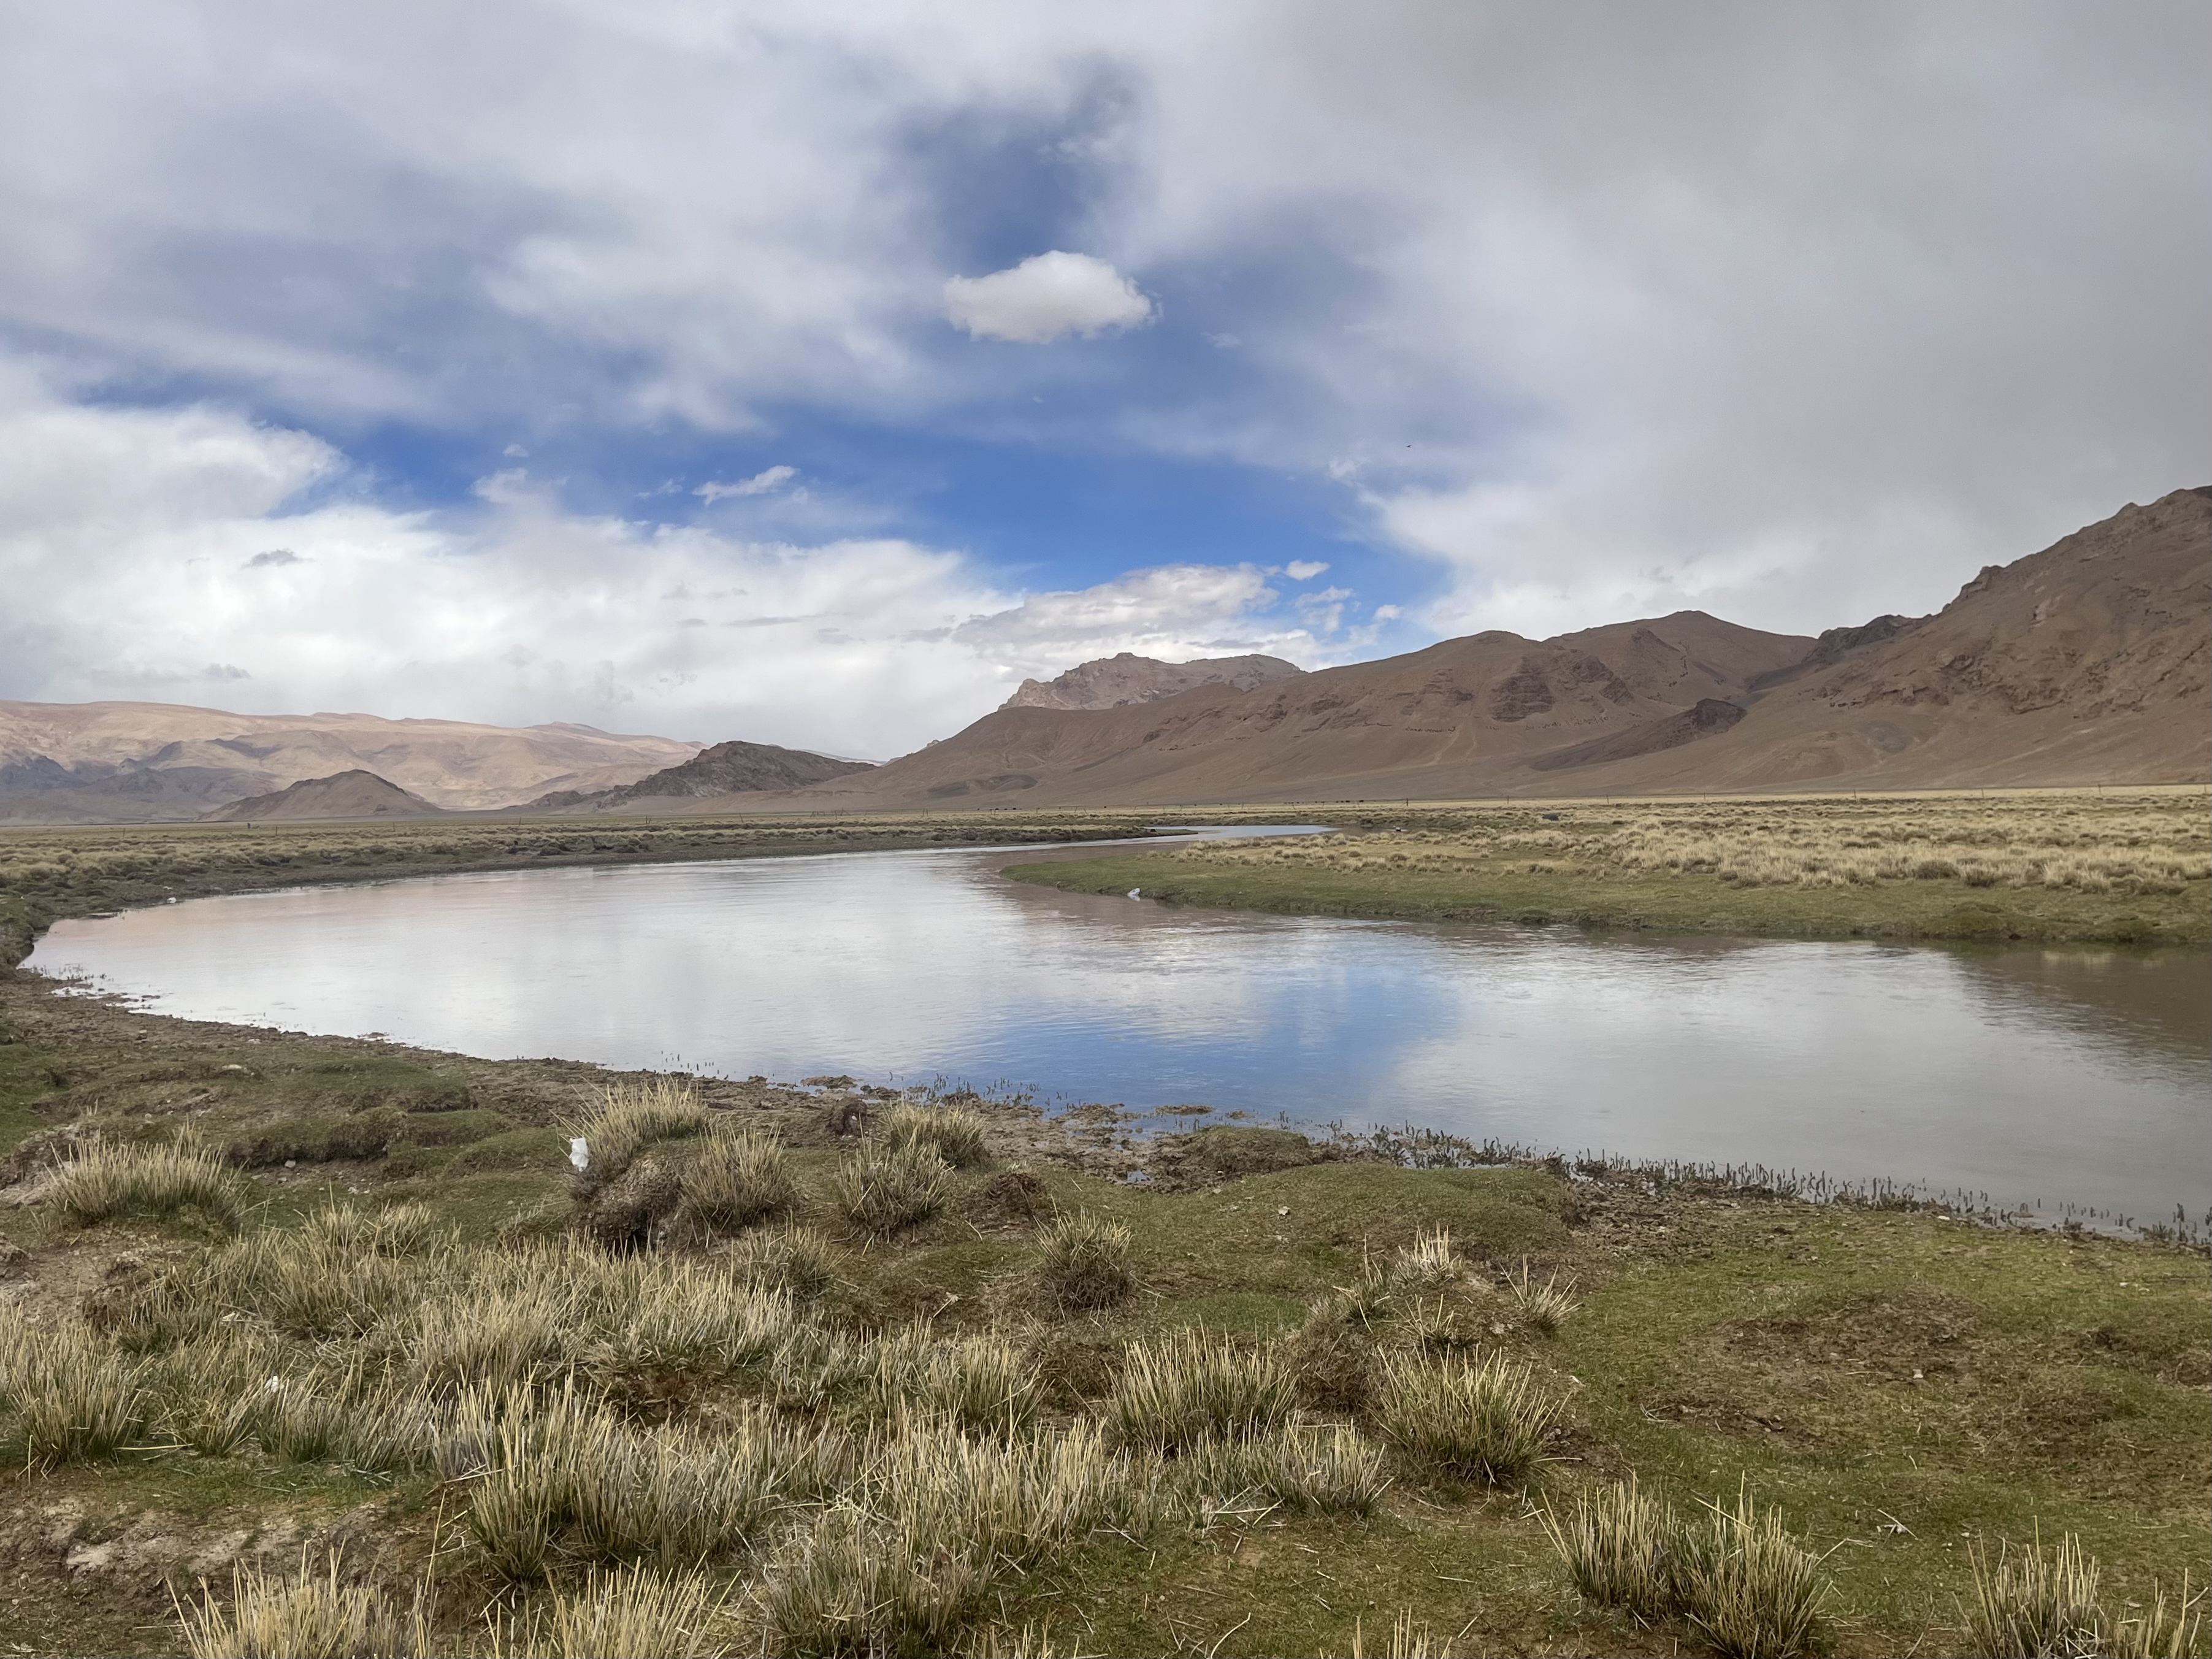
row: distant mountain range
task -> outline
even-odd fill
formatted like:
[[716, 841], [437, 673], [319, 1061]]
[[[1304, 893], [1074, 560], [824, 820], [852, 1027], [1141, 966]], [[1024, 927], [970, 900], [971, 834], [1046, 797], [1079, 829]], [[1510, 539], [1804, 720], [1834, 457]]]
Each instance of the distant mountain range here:
[[1206, 684], [1152, 702], [1096, 710], [1006, 706], [940, 743], [805, 797], [822, 808], [960, 804], [1128, 805], [1802, 788], [1917, 788], [2206, 781], [2212, 753], [2212, 489], [2188, 489], [2121, 512], [2011, 565], [1987, 568], [1932, 617], [1885, 617], [1814, 636], [1771, 635], [1691, 611], [1535, 641], [1493, 630], [1406, 655], [1277, 679], [1248, 689]]
[[590, 791], [620, 786], [690, 758], [702, 745], [657, 737], [615, 735], [582, 726], [559, 724], [514, 729], [439, 720], [392, 720], [357, 714], [261, 716], [141, 702], [62, 705], [0, 701], [0, 822], [133, 822], [186, 819], [309, 779], [364, 769], [445, 810], [480, 810], [522, 805], [554, 789]]
[[376, 817], [462, 810], [642, 813], [1004, 805], [1137, 805], [1790, 789], [1969, 787], [2205, 781], [2212, 768], [2212, 487], [2132, 506], [2012, 565], [1987, 568], [1932, 617], [1888, 616], [1812, 636], [1769, 634], [1690, 611], [1534, 641], [1498, 630], [1448, 641], [1410, 654], [1309, 673], [1260, 655], [1170, 665], [1123, 653], [1022, 687], [1006, 705], [954, 735], [878, 767], [741, 740], [701, 746], [565, 725], [508, 729], [358, 715], [255, 717], [147, 703], [0, 704], [0, 821], [125, 821], [201, 817]]

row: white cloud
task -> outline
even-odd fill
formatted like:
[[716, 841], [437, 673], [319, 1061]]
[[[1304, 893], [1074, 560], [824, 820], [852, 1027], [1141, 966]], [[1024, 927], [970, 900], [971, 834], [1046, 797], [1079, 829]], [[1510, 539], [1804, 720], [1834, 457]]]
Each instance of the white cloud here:
[[944, 286], [944, 310], [948, 319], [975, 338], [1045, 344], [1073, 334], [1085, 337], [1142, 325], [1154, 315], [1153, 302], [1109, 264], [1088, 255], [1054, 251], [1034, 256], [1011, 268], [981, 277], [951, 276]]
[[1080, 661], [1126, 650], [1170, 660], [1259, 651], [1313, 663], [1334, 655], [1310, 625], [1286, 624], [1270, 617], [1277, 595], [1267, 585], [1265, 572], [1248, 563], [1232, 567], [1183, 564], [1139, 570], [1083, 590], [1032, 594], [1013, 607], [969, 620], [952, 636], [1027, 674], [1054, 674]]
[[567, 719], [711, 739], [736, 736], [884, 757], [947, 734], [995, 706], [1015, 681], [1121, 649], [1191, 658], [1230, 643], [1314, 659], [1329, 652], [1309, 629], [1269, 618], [1273, 595], [1254, 568], [1182, 565], [1144, 570], [1078, 592], [1023, 594], [1004, 589], [960, 554], [895, 538], [846, 538], [811, 546], [741, 540], [699, 527], [655, 526], [565, 511], [554, 490], [515, 469], [483, 479], [466, 511], [398, 513], [352, 495], [343, 458], [325, 446], [211, 405], [157, 412], [77, 406], [18, 364], [0, 363], [0, 697], [65, 702], [111, 698], [222, 702], [252, 713], [341, 708], [522, 724]]
[[777, 465], [749, 477], [733, 483], [710, 482], [699, 487], [694, 493], [710, 504], [724, 497], [750, 497], [774, 492], [796, 475], [796, 469], [787, 465]]
[[[2201, 276], [2212, 255], [2211, 159], [2197, 68], [2212, 48], [2212, 10], [2192, 0], [2096, 8], [2051, 0], [1624, 9], [1405, 4], [1375, 14], [1304, 0], [1054, 7], [978, 0], [925, 9], [760, 0], [738, 7], [506, 0], [347, 9], [109, 1], [18, 9], [0, 66], [0, 324], [121, 383], [211, 385], [291, 409], [517, 434], [665, 422], [754, 428], [790, 405], [896, 426], [989, 407], [1029, 416], [1038, 385], [1101, 354], [980, 352], [945, 337], [945, 277], [1008, 233], [1091, 249], [1066, 294], [1025, 266], [956, 283], [972, 333], [1020, 340], [1145, 321], [1155, 309], [1119, 272], [1139, 270], [1199, 339], [1167, 380], [1094, 366], [1079, 404], [1114, 444], [1232, 460], [1355, 486], [1385, 538], [1431, 557], [1448, 592], [1425, 613], [1433, 627], [1561, 626], [1682, 602], [1796, 628], [1933, 603], [1984, 561], [2010, 558], [2115, 507], [2201, 477], [2212, 401]], [[298, 434], [249, 460], [288, 472], [316, 447]]]
[[1311, 561], [1294, 561], [1285, 566], [1285, 573], [1295, 580], [1304, 582], [1324, 574], [1331, 568], [1328, 563]]

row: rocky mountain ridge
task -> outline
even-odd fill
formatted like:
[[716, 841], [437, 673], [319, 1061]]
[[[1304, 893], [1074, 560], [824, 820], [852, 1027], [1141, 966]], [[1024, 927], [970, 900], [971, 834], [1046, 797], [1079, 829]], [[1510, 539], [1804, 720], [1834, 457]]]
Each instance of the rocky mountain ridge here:
[[1001, 708], [1038, 708], [1068, 709], [1100, 709], [1153, 702], [1207, 684], [1226, 684], [1243, 691], [1304, 672], [1282, 659], [1257, 654], [1170, 663], [1125, 652], [1085, 662], [1046, 683], [1027, 678]]
[[1006, 707], [928, 748], [808, 796], [821, 807], [909, 806], [956, 800], [1056, 805], [1854, 787], [1927, 788], [2204, 781], [2211, 769], [2212, 489], [2188, 489], [2121, 512], [2009, 565], [1988, 567], [1931, 617], [1887, 615], [1813, 637], [1766, 634], [1692, 611], [1535, 641], [1494, 629], [1395, 658], [1324, 670], [1247, 690], [1208, 684], [1142, 705], [1089, 711]]

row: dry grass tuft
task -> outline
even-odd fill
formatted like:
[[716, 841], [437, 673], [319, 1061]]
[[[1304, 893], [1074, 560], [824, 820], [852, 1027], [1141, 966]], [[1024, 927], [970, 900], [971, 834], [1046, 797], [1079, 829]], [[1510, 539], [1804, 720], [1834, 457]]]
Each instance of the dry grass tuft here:
[[1679, 1611], [1723, 1659], [1795, 1659], [1818, 1650], [1818, 1613], [1823, 1595], [1814, 1557], [1786, 1532], [1779, 1509], [1759, 1510], [1746, 1492], [1732, 1510], [1710, 1504], [1701, 1521], [1683, 1529], [1674, 1574]]
[[881, 1237], [915, 1228], [940, 1213], [951, 1197], [952, 1170], [931, 1146], [915, 1141], [902, 1146], [869, 1144], [839, 1167], [833, 1179], [833, 1189], [841, 1212], [857, 1227]]
[[105, 1457], [135, 1442], [143, 1431], [146, 1405], [143, 1388], [147, 1365], [121, 1355], [76, 1320], [52, 1326], [35, 1326], [17, 1316], [0, 1322], [0, 1424], [6, 1427], [5, 1453], [33, 1468]]
[[886, 1405], [901, 1402], [951, 1423], [967, 1433], [1013, 1438], [1035, 1420], [1042, 1384], [1036, 1364], [1016, 1344], [995, 1334], [939, 1338], [925, 1323], [880, 1347], [878, 1388]]
[[1537, 1384], [1531, 1366], [1494, 1355], [1478, 1364], [1458, 1359], [1436, 1364], [1385, 1357], [1383, 1384], [1374, 1411], [1379, 1431], [1408, 1456], [1458, 1476], [1503, 1486], [1523, 1485], [1544, 1459], [1564, 1417], [1565, 1402]]
[[64, 1220], [81, 1226], [121, 1216], [168, 1217], [185, 1209], [197, 1209], [228, 1227], [235, 1226], [246, 1190], [245, 1182], [212, 1152], [185, 1140], [162, 1146], [137, 1146], [96, 1139], [85, 1145], [58, 1171], [46, 1195]]
[[[1439, 1659], [1444, 1650], [1428, 1625], [1419, 1620], [1413, 1608], [1401, 1607], [1394, 1618], [1385, 1647], [1376, 1659]], [[1352, 1647], [1352, 1659], [1366, 1659], [1364, 1629], [1356, 1617]]]
[[726, 1604], [704, 1577], [695, 1572], [660, 1575], [640, 1566], [592, 1575], [574, 1589], [555, 1586], [545, 1606], [526, 1618], [493, 1620], [486, 1659], [719, 1659], [730, 1650], [715, 1634]]
[[1745, 1492], [1732, 1509], [1707, 1504], [1703, 1515], [1686, 1523], [1665, 1504], [1640, 1492], [1632, 1480], [1581, 1494], [1571, 1516], [1547, 1510], [1540, 1517], [1580, 1593], [1594, 1603], [1622, 1607], [1648, 1624], [1678, 1616], [1694, 1628], [1710, 1648], [1726, 1659], [1797, 1659], [1821, 1650], [1819, 1613], [1825, 1592], [1816, 1576], [1817, 1559], [1786, 1530], [1778, 1509], [1760, 1510]]
[[544, 1577], [565, 1557], [613, 1562], [646, 1560], [670, 1569], [732, 1556], [750, 1549], [773, 1518], [787, 1506], [814, 1499], [848, 1473], [843, 1443], [825, 1436], [799, 1434], [761, 1412], [744, 1413], [708, 1434], [678, 1426], [633, 1428], [595, 1398], [571, 1385], [550, 1396], [514, 1391], [492, 1402], [488, 1467], [475, 1485], [465, 1522], [489, 1565], [505, 1578], [523, 1583]]
[[997, 1445], [940, 1434], [908, 1435], [889, 1443], [865, 1475], [790, 1548], [771, 1572], [762, 1596], [769, 1635], [784, 1653], [864, 1656], [947, 1652], [959, 1631], [982, 1613], [996, 1584], [1074, 1545], [1097, 1527], [1129, 1521], [1140, 1483], [1125, 1461], [1110, 1456], [1096, 1429], [1079, 1428], [1045, 1441]]
[[884, 1139], [894, 1147], [924, 1147], [934, 1152], [945, 1164], [957, 1170], [971, 1170], [985, 1167], [991, 1160], [983, 1118], [965, 1108], [920, 1105], [903, 1102], [891, 1109], [884, 1125]]
[[1116, 1444], [1171, 1455], [1193, 1449], [1204, 1442], [1249, 1437], [1273, 1432], [1288, 1421], [1295, 1405], [1296, 1378], [1274, 1351], [1242, 1349], [1227, 1340], [1191, 1329], [1128, 1350], [1121, 1376], [1103, 1409], [1103, 1423]]
[[2180, 1659], [2198, 1650], [2205, 1621], [2197, 1609], [2204, 1595], [2191, 1595], [2185, 1576], [2178, 1604], [2169, 1606], [2162, 1587], [2154, 1585], [2151, 1605], [2134, 1618], [2115, 1617], [2100, 1598], [2100, 1565], [2083, 1552], [2077, 1538], [2067, 1534], [2049, 1551], [2037, 1539], [2017, 1551], [2003, 1545], [1993, 1566], [1978, 1549], [1970, 1550], [1974, 1597], [1966, 1610], [1971, 1651], [1980, 1659], [2087, 1659], [2087, 1656], [2109, 1656], [2111, 1659]]
[[1575, 1282], [1571, 1277], [1565, 1285], [1560, 1285], [1556, 1272], [1540, 1285], [1534, 1284], [1525, 1256], [1516, 1274], [1508, 1279], [1508, 1288], [1524, 1321], [1544, 1336], [1555, 1335], [1560, 1325], [1577, 1310], [1580, 1304], [1571, 1296]]
[[1419, 1231], [1413, 1244], [1401, 1250], [1389, 1267], [1389, 1281], [1413, 1288], [1429, 1288], [1453, 1282], [1465, 1277], [1465, 1264], [1457, 1255], [1450, 1228], [1442, 1224]]
[[1369, 1516], [1389, 1484], [1380, 1450], [1347, 1426], [1330, 1425], [1318, 1428], [1289, 1427], [1265, 1436], [1199, 1442], [1182, 1459], [1189, 1479], [1200, 1491], [1231, 1498], [1257, 1493], [1271, 1503], [1306, 1512]]
[[558, 1286], [543, 1281], [536, 1285], [490, 1291], [471, 1286], [423, 1303], [403, 1338], [412, 1373], [429, 1389], [451, 1392], [470, 1385], [501, 1389], [528, 1382], [553, 1370], [568, 1357], [575, 1327]]
[[679, 1176], [683, 1219], [703, 1231], [729, 1234], [790, 1213], [798, 1196], [783, 1146], [772, 1133], [752, 1127], [708, 1135], [682, 1168]]
[[1564, 1517], [1548, 1508], [1539, 1517], [1580, 1594], [1595, 1604], [1623, 1607], [1644, 1621], [1657, 1622], [1675, 1611], [1674, 1542], [1679, 1528], [1671, 1508], [1639, 1491], [1633, 1476], [1626, 1481], [1579, 1492], [1573, 1514]]
[[731, 1272], [745, 1283], [757, 1287], [781, 1291], [795, 1303], [808, 1304], [820, 1300], [838, 1284], [836, 1247], [823, 1234], [809, 1227], [791, 1226], [749, 1233], [720, 1254]]
[[2191, 1594], [2186, 1571], [2177, 1602], [2169, 1606], [2163, 1586], [2153, 1583], [2149, 1606], [2139, 1615], [2113, 1620], [2106, 1649], [2112, 1659], [2186, 1659], [2204, 1650], [2205, 1620], [2198, 1609], [2206, 1598], [2206, 1591]]
[[2100, 1565], [2081, 1551], [2078, 1540], [2069, 1534], [2047, 1552], [2039, 1539], [2017, 1552], [2002, 1545], [1993, 1568], [1978, 1548], [1971, 1551], [1974, 1600], [1966, 1611], [1973, 1653], [1988, 1658], [2070, 1659], [2102, 1651], [2106, 1623], [2099, 1599]]
[[580, 1176], [580, 1184], [592, 1191], [619, 1177], [647, 1146], [659, 1141], [691, 1138], [707, 1133], [709, 1115], [693, 1084], [685, 1079], [654, 1077], [638, 1080], [624, 1080], [607, 1088], [592, 1111], [567, 1131], [586, 1141], [587, 1161]]
[[374, 1585], [343, 1583], [335, 1553], [316, 1571], [303, 1552], [299, 1576], [287, 1579], [252, 1568], [235, 1569], [229, 1606], [222, 1606], [207, 1589], [198, 1605], [178, 1607], [192, 1659], [391, 1659], [398, 1655], [426, 1659], [434, 1652], [427, 1593], [420, 1589], [408, 1610], [398, 1610]]
[[1038, 1232], [1037, 1282], [1042, 1299], [1062, 1312], [1092, 1312], [1118, 1304], [1134, 1291], [1137, 1282], [1133, 1257], [1131, 1231], [1125, 1224], [1085, 1212], [1058, 1217]]

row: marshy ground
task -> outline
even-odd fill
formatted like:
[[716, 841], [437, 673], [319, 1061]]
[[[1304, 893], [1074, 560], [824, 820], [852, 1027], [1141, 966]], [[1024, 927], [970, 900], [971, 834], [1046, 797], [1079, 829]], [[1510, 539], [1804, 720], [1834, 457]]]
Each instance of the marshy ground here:
[[[2100, 1564], [2106, 1635], [2204, 1576], [2212, 1431], [2212, 1325], [2203, 1255], [2160, 1243], [1997, 1231], [1923, 1212], [1829, 1206], [1626, 1170], [1413, 1167], [1250, 1123], [1150, 1138], [1108, 1109], [1049, 1123], [1020, 1101], [905, 1101], [834, 1078], [804, 1087], [611, 1075], [566, 1062], [502, 1062], [147, 1018], [15, 976], [4, 988], [0, 1104], [5, 1141], [0, 1620], [16, 1651], [145, 1653], [199, 1651], [257, 1651], [236, 1620], [300, 1614], [295, 1589], [273, 1613], [253, 1595], [299, 1583], [367, 1632], [354, 1651], [1320, 1653], [1428, 1651], [1586, 1654], [1729, 1650], [1705, 1602], [1606, 1605], [1547, 1534], [1623, 1480], [1717, 1533], [1722, 1561], [1757, 1560], [1757, 1528], [1778, 1522], [1785, 1558], [1759, 1582], [1779, 1618], [1793, 1570], [1818, 1609], [1801, 1646], [1852, 1653], [1972, 1651], [1973, 1555], [2070, 1535]], [[1698, 1504], [1749, 1495], [1752, 1519], [1733, 1532]], [[185, 1148], [184, 1174], [108, 1151]], [[569, 1161], [573, 1132], [596, 1146], [580, 1176]]]
[[2212, 944], [2212, 811], [2203, 788], [1407, 805], [1395, 816], [1327, 837], [1200, 845], [1009, 869], [1018, 879], [1087, 893], [1138, 890], [1158, 901], [1296, 913], [1551, 922], [1653, 930], [1809, 937], [2003, 939], [2134, 944]]

